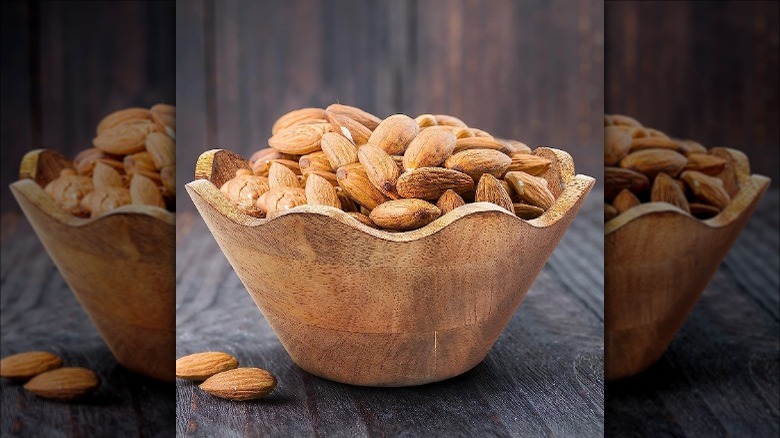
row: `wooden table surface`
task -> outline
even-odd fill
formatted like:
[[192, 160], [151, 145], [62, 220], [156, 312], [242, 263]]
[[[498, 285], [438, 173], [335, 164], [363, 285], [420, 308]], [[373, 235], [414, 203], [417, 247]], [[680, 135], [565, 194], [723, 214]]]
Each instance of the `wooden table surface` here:
[[25, 218], [19, 213], [4, 213], [2, 217], [0, 232], [0, 282], [2, 289], [0, 304], [0, 353], [2, 357], [20, 352], [39, 349], [51, 351], [61, 356], [66, 366], [81, 366], [94, 370], [101, 378], [101, 386], [95, 394], [80, 402], [59, 402], [42, 399], [24, 390], [20, 384], [3, 379], [0, 385], [0, 436], [49, 437], [157, 437], [166, 438], [174, 436], [175, 398], [174, 385], [161, 383], [133, 374], [119, 365], [64, 281]]
[[777, 437], [780, 433], [780, 301], [778, 216], [779, 200], [778, 190], [771, 190], [762, 199], [755, 214], [749, 221], [661, 360], [644, 373], [629, 379], [607, 384], [605, 406], [606, 435], [623, 437], [666, 436], [693, 437]]
[[446, 436], [550, 436], [601, 436], [603, 432], [603, 263], [602, 192], [594, 191], [485, 360], [468, 373], [442, 382], [409, 388], [366, 388], [336, 383], [313, 376], [295, 366], [243, 287], [198, 214], [180, 214], [177, 226], [177, 356], [208, 350], [219, 350], [234, 354], [242, 365], [264, 367], [278, 376], [278, 388], [268, 399], [242, 403], [226, 401], [208, 395], [188, 381], [177, 382], [177, 433], [181, 436]]

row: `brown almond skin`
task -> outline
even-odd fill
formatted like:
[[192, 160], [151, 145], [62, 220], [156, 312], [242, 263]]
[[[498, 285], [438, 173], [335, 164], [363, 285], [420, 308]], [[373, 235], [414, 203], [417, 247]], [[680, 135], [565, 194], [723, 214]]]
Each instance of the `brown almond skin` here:
[[631, 147], [632, 138], [628, 131], [617, 127], [609, 126], [605, 128], [604, 159], [604, 166], [616, 166], [622, 158], [627, 155]]
[[619, 214], [624, 212], [633, 207], [640, 205], [640, 201], [631, 191], [624, 189], [616, 196], [612, 203], [613, 206]]
[[320, 142], [323, 135], [331, 129], [329, 125], [327, 127], [322, 124], [299, 124], [280, 130], [272, 135], [268, 142], [271, 147], [282, 153], [296, 155], [303, 155], [315, 152], [321, 149]]
[[683, 170], [691, 170], [698, 171], [711, 176], [717, 176], [723, 171], [727, 163], [725, 159], [710, 154], [702, 153], [692, 153], [687, 155], [688, 160]]
[[369, 179], [373, 185], [390, 199], [397, 199], [400, 197], [396, 190], [396, 183], [400, 175], [400, 171], [394, 159], [385, 151], [377, 146], [370, 144], [366, 144], [358, 149], [358, 155], [359, 161], [363, 166]]
[[89, 369], [77, 367], [67, 367], [56, 369], [42, 373], [34, 377], [24, 385], [24, 388], [40, 397], [58, 400], [71, 400], [83, 397], [88, 395], [95, 391], [100, 385], [100, 381], [97, 375]]
[[[444, 192], [438, 200], [436, 205], [441, 211], [442, 215], [449, 213], [457, 208], [466, 204], [462, 197], [453, 190], [449, 189]], [[473, 186], [473, 180], [472, 183]]]
[[300, 184], [297, 176], [291, 169], [283, 164], [276, 162], [272, 162], [269, 168], [268, 183], [269, 188], [288, 187], [299, 188]]
[[286, 187], [276, 187], [265, 192], [262, 203], [265, 211], [268, 215], [273, 215], [298, 206], [306, 204], [306, 197], [305, 190], [300, 188]]
[[685, 139], [683, 140], [677, 140], [680, 144], [683, 153], [687, 156], [691, 154], [698, 153], [707, 153], [707, 148], [702, 144], [692, 140]]
[[403, 231], [416, 229], [426, 225], [433, 221], [441, 215], [441, 211], [434, 205], [426, 201], [418, 199], [400, 199], [398, 200], [390, 200], [375, 207], [371, 212], [369, 216], [372, 221], [380, 227], [386, 229]]
[[524, 143], [517, 140], [509, 139], [504, 139], [496, 138], [496, 140], [501, 141], [504, 145], [510, 156], [516, 153], [524, 153], [529, 154], [533, 152], [530, 147]]
[[639, 172], [628, 169], [608, 166], [604, 168], [605, 194], [605, 198], [609, 200], [613, 199], [622, 189], [627, 189], [635, 193], [642, 193], [648, 191], [651, 185], [648, 177]]
[[61, 367], [63, 363], [62, 359], [56, 355], [52, 353], [44, 351], [29, 351], [8, 356], [0, 360], [0, 377], [18, 380], [26, 380], [44, 372]]
[[124, 187], [125, 183], [120, 173], [113, 167], [103, 162], [97, 162], [93, 170], [92, 179], [94, 188], [113, 187]]
[[618, 216], [618, 214], [619, 214], [615, 208], [615, 207], [610, 204], [604, 204], [604, 219], [605, 223]]
[[524, 203], [513, 203], [515, 215], [522, 219], [529, 220], [534, 219], [540, 216], [544, 213], [544, 210], [540, 207]]
[[450, 115], [440, 114], [436, 114], [438, 115], [434, 115], [438, 125], [451, 126], [462, 127], [466, 128], [468, 127], [465, 122], [458, 118]]
[[335, 170], [332, 166], [327, 155], [324, 151], [318, 151], [313, 153], [301, 156], [298, 162], [298, 166], [302, 174], [306, 174], [309, 170], [316, 170], [328, 172], [332, 172]]
[[665, 202], [674, 205], [687, 212], [690, 212], [689, 205], [683, 191], [674, 179], [664, 173], [659, 173], [656, 177], [653, 184], [651, 192], [651, 202]]
[[642, 127], [642, 124], [636, 119], [629, 116], [618, 114], [610, 114], [611, 121], [613, 125], [621, 126]]
[[488, 174], [483, 174], [478, 183], [475, 196], [475, 202], [489, 202], [497, 205], [514, 214], [514, 208], [510, 195], [498, 179], [492, 175]]
[[405, 198], [416, 198], [428, 200], [432, 200], [440, 198], [446, 191], [451, 190], [457, 193], [461, 193], [474, 189], [474, 184], [473, 180], [469, 175], [455, 170], [437, 167], [421, 167], [406, 171], [399, 177], [396, 186], [399, 195]]
[[404, 169], [408, 170], [420, 167], [433, 167], [441, 165], [451, 155], [456, 143], [456, 138], [452, 130], [435, 127], [431, 127], [422, 130], [411, 142], [404, 153], [403, 165]]
[[[667, 138], [650, 136], [648, 137], [634, 138], [631, 142], [630, 152], [646, 149], [666, 149], [676, 151], [682, 153], [684, 149], [679, 142]], [[649, 131], [649, 127], [644, 129]]]
[[370, 227], [375, 228], [377, 227], [375, 223], [366, 215], [362, 213], [358, 212], [348, 212], [347, 214], [351, 216], [360, 222]]
[[462, 172], [472, 177], [475, 182], [479, 181], [482, 175], [486, 173], [494, 176], [498, 178], [502, 177], [511, 164], [512, 160], [509, 156], [499, 151], [487, 149], [470, 149], [455, 154], [448, 158], [444, 163], [444, 167]]
[[511, 163], [507, 169], [507, 171], [522, 171], [535, 176], [540, 176], [548, 171], [552, 163], [549, 159], [531, 154], [525, 153], [518, 153], [510, 155]]
[[104, 117], [98, 124], [96, 132], [98, 134], [106, 130], [128, 121], [137, 120], [151, 120], [151, 113], [149, 109], [135, 107], [137, 108], [128, 108], [116, 111]]
[[132, 204], [141, 205], [147, 205], [165, 208], [165, 202], [158, 186], [150, 179], [140, 174], [134, 174], [131, 180], [129, 190]]
[[513, 171], [506, 174], [505, 179], [511, 186], [513, 190], [519, 197], [524, 202], [540, 207], [546, 211], [555, 203], [555, 198], [553, 194], [549, 189], [547, 180], [521, 171]]
[[326, 109], [326, 111], [345, 115], [356, 121], [372, 131], [375, 130], [382, 120], [378, 117], [359, 108], [352, 106], [341, 104], [331, 104]]
[[333, 132], [340, 134], [349, 139], [357, 146], [361, 146], [367, 143], [372, 133], [367, 127], [346, 115], [332, 112], [326, 110], [326, 119], [330, 124]]
[[333, 169], [337, 169], [348, 164], [358, 162], [357, 147], [349, 140], [341, 134], [335, 132], [331, 132], [323, 135], [321, 144], [322, 150], [326, 155]]
[[430, 114], [423, 114], [416, 116], [415, 121], [418, 125], [420, 129], [425, 128], [432, 126], [437, 126], [438, 124], [434, 115]]
[[419, 131], [419, 127], [415, 120], [403, 114], [396, 114], [386, 118], [375, 128], [370, 137], [368, 143], [376, 146], [382, 149], [390, 155], [402, 155], [405, 151], [411, 141], [415, 138]]
[[504, 151], [507, 147], [503, 143], [491, 137], [486, 137], [482, 136], [478, 137], [458, 137], [456, 133], [456, 145], [452, 153], [457, 153], [464, 150], [473, 149], [491, 149], [500, 151]]
[[272, 134], [275, 134], [281, 130], [308, 121], [325, 119], [325, 110], [321, 108], [316, 108], [310, 107], [291, 111], [283, 115], [276, 120], [272, 127]]
[[341, 203], [337, 194], [336, 190], [330, 182], [321, 176], [315, 174], [311, 174], [307, 177], [305, 189], [307, 204], [312, 205], [322, 205], [329, 206], [341, 209]]
[[268, 371], [258, 368], [237, 368], [232, 370], [221, 372], [210, 377], [199, 386], [203, 391], [220, 398], [237, 401], [244, 401], [258, 399], [267, 396], [276, 388], [277, 382], [276, 378]]
[[202, 381], [218, 373], [237, 368], [239, 364], [237, 359], [232, 355], [222, 352], [201, 352], [188, 355], [180, 358], [176, 360], [176, 377], [182, 379], [197, 381]]
[[723, 182], [719, 179], [697, 171], [689, 171], [682, 172], [680, 177], [686, 184], [692, 193], [696, 196], [698, 200], [722, 210], [731, 202], [731, 198], [725, 188]]
[[650, 179], [654, 179], [658, 173], [663, 172], [668, 174], [673, 177], [677, 177], [683, 169], [687, 161], [686, 157], [678, 152], [667, 149], [644, 149], [630, 153], [620, 161], [620, 167], [637, 171], [644, 174]]
[[389, 200], [389, 198], [372, 184], [368, 177], [365, 169], [362, 164], [358, 162], [343, 166], [338, 169], [336, 173], [339, 185], [354, 201], [372, 211], [376, 206]]

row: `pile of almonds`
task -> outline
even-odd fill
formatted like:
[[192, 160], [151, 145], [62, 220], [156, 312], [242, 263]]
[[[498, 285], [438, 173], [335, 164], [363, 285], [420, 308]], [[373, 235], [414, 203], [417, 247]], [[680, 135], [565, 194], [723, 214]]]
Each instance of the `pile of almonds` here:
[[604, 147], [605, 181], [605, 221], [608, 221], [627, 210], [644, 202], [663, 202], [671, 204], [699, 219], [706, 219], [717, 215], [728, 205], [739, 189], [733, 156], [725, 149], [717, 147], [708, 149], [696, 141], [675, 139], [658, 130], [644, 126], [634, 118], [618, 114], [605, 116], [605, 143]]
[[232, 355], [221, 352], [201, 352], [179, 358], [176, 362], [176, 377], [182, 379], [203, 382], [199, 386], [202, 390], [217, 397], [230, 400], [241, 401], [253, 400], [267, 396], [276, 388], [277, 380], [271, 373], [264, 369], [249, 367], [238, 367], [238, 360]]
[[23, 388], [41, 397], [56, 400], [71, 400], [83, 397], [95, 391], [100, 386], [100, 381], [97, 375], [89, 369], [78, 367], [62, 367], [63, 363], [62, 359], [53, 353], [42, 351], [30, 351], [9, 356], [0, 360], [0, 377], [18, 381], [27, 381]]
[[117, 111], [103, 118], [97, 126], [97, 135], [93, 141], [94, 147], [80, 152], [74, 159], [73, 166], [62, 170], [60, 176], [47, 184], [45, 190], [63, 210], [80, 217], [98, 217], [115, 208], [130, 204], [150, 205], [173, 210], [175, 203], [175, 107], [167, 104], [157, 104], [150, 108], [129, 108]]
[[330, 206], [347, 212], [359, 221], [371, 227], [400, 231], [416, 229], [469, 202], [491, 202], [524, 219], [534, 219], [554, 205], [555, 198], [542, 175], [550, 169], [551, 160], [535, 154], [528, 146], [518, 141], [496, 138], [485, 131], [467, 126], [463, 121], [453, 116], [426, 114], [413, 118], [403, 114], [394, 114], [383, 120], [358, 108], [341, 104], [333, 104], [325, 108], [304, 108], [284, 114], [273, 124], [269, 147], [255, 152], [248, 161], [248, 168], [237, 171], [235, 177], [224, 183], [220, 189], [234, 204], [248, 214], [258, 217], [271, 217], [287, 209], [306, 204]]

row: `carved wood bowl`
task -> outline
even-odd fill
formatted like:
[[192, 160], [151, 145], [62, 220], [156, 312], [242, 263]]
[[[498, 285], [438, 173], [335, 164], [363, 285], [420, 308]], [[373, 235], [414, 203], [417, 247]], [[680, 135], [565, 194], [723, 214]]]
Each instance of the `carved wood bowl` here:
[[131, 371], [163, 381], [174, 381], [175, 370], [175, 214], [158, 207], [135, 205], [122, 206], [98, 218], [87, 219], [74, 216], [61, 209], [42, 189], [48, 182], [58, 177], [61, 169], [72, 166], [71, 162], [56, 152], [41, 149], [28, 152], [22, 160], [20, 172], [21, 179], [10, 186], [13, 195], [58, 269], [119, 363]]
[[605, 379], [614, 380], [634, 375], [646, 369], [660, 358], [686, 318], [754, 210], [770, 182], [769, 178], [759, 175], [751, 175], [747, 158], [743, 153], [723, 147], [733, 158], [735, 176], [739, 186], [730, 203], [720, 214], [707, 220], [699, 220], [671, 204], [654, 202], [639, 205], [626, 211], [605, 224]]
[[240, 168], [249, 168], [245, 160], [226, 149], [203, 152], [197, 164], [196, 179], [185, 187], [236, 273], [296, 364], [312, 374], [338, 382], [369, 386], [406, 386], [438, 381], [464, 373], [482, 361], [511, 317], [579, 209], [595, 180], [589, 176], [575, 175], [571, 157], [562, 151], [540, 147], [536, 152], [554, 161], [546, 176], [557, 199], [556, 205], [536, 220], [523, 220], [490, 203], [474, 203], [454, 210], [422, 228], [405, 232], [391, 232], [371, 228], [333, 207], [303, 205], [268, 220], [248, 216], [232, 205], [218, 188]]

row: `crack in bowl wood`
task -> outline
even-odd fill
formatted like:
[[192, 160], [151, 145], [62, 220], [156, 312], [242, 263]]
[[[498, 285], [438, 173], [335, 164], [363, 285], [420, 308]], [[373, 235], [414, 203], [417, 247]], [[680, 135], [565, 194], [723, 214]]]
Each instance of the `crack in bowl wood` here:
[[23, 159], [20, 170], [21, 180], [10, 185], [12, 193], [49, 255], [119, 363], [129, 370], [163, 381], [174, 381], [175, 375], [175, 214], [158, 207], [133, 205], [120, 207], [98, 218], [88, 219], [76, 217], [60, 209], [42, 188], [59, 174], [61, 169], [72, 166], [71, 162], [56, 152], [42, 149], [28, 152]]
[[615, 380], [634, 375], [646, 369], [660, 358], [686, 318], [756, 207], [770, 182], [769, 178], [759, 175], [751, 175], [746, 155], [736, 150], [724, 148], [733, 156], [740, 189], [728, 206], [718, 216], [703, 221], [670, 204], [657, 202], [643, 204], [630, 209], [605, 224], [605, 380]]
[[571, 157], [563, 151], [540, 147], [538, 153], [555, 161], [546, 177], [551, 181], [558, 202], [547, 212], [535, 220], [523, 220], [490, 203], [474, 203], [454, 210], [422, 228], [404, 233], [372, 229], [333, 207], [303, 205], [271, 219], [259, 219], [243, 214], [217, 188], [247, 163], [242, 158], [226, 150], [210, 150], [201, 155], [196, 170], [196, 180], [186, 185], [187, 191], [236, 273], [296, 364], [312, 374], [343, 383], [371, 386], [406, 386], [434, 382], [464, 373], [482, 361], [511, 317], [593, 186], [594, 178], [575, 174]]

